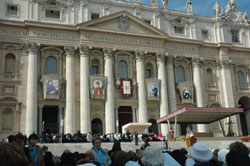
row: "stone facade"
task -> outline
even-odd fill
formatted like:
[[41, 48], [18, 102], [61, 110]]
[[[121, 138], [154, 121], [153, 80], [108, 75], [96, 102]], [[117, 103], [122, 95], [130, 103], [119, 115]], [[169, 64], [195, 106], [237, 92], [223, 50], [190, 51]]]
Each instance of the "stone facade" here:
[[[196, 15], [192, 8], [192, 2], [187, 0], [187, 12], [171, 10], [167, 8], [168, 1], [162, 1], [163, 7], [159, 8], [156, 1], [152, 1], [152, 5], [142, 4], [138, 1], [129, 2], [124, 0], [69, 0], [14, 0], [10, 2], [3, 0], [0, 4], [0, 128], [1, 135], [5, 136], [19, 131], [27, 134], [44, 129], [50, 132], [74, 133], [79, 129], [83, 134], [92, 131], [96, 133], [108, 133], [121, 132], [121, 126], [129, 122], [152, 122], [154, 126], [148, 130], [165, 134], [168, 130], [168, 125], [156, 125], [156, 119], [184, 107], [244, 107], [244, 114], [231, 117], [232, 125], [232, 131], [237, 135], [250, 133], [249, 108], [250, 95], [249, 78], [250, 54], [250, 22], [246, 14], [237, 9], [237, 2], [230, 0], [224, 12], [217, 2], [214, 7], [215, 16], [211, 17]], [[223, 132], [221, 126], [225, 127], [225, 135], [228, 131], [228, 118], [208, 125], [192, 125], [197, 132], [213, 132], [215, 136], [221, 136]], [[179, 134], [183, 134], [186, 125], [179, 125]]]

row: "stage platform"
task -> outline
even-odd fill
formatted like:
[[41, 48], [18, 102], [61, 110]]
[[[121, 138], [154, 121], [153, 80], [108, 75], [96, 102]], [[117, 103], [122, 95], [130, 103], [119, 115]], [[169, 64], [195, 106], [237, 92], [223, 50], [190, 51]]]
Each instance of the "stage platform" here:
[[[62, 154], [65, 149], [69, 149], [72, 152], [79, 151], [77, 152], [84, 153], [92, 147], [92, 143], [63, 143], [65, 144], [59, 143], [54, 143], [52, 144], [38, 144], [42, 147], [44, 145], [45, 145], [49, 147], [49, 151], [51, 151], [54, 155], [59, 156]], [[228, 148], [229, 144], [236, 141], [240, 141], [240, 137], [206, 137], [198, 137], [197, 140], [201, 142], [203, 142], [209, 145], [212, 149], [219, 148]], [[139, 142], [139, 146], [135, 146], [135, 142], [122, 142], [121, 144], [122, 150], [127, 151], [131, 150], [134, 151], [137, 149], [139, 149], [143, 142]], [[171, 141], [169, 142], [170, 150], [185, 148], [187, 144], [183, 141], [177, 141], [175, 142]], [[111, 142], [107, 143], [102, 143], [102, 147], [109, 150], [112, 149], [113, 144], [114, 143]], [[164, 146], [164, 142], [150, 142], [150, 144], [155, 146], [162, 147]], [[249, 147], [250, 147], [250, 143], [244, 143]]]

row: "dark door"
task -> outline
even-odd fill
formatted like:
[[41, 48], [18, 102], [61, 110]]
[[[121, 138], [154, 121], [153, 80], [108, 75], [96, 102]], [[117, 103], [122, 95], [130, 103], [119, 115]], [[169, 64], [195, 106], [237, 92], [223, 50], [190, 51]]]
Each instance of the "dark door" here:
[[118, 110], [119, 127], [119, 132], [122, 133], [122, 126], [128, 123], [132, 122], [132, 110], [131, 106], [120, 106]]
[[44, 130], [47, 133], [54, 133], [54, 134], [59, 132], [58, 117], [58, 107], [56, 106], [45, 106], [43, 109], [42, 118]]

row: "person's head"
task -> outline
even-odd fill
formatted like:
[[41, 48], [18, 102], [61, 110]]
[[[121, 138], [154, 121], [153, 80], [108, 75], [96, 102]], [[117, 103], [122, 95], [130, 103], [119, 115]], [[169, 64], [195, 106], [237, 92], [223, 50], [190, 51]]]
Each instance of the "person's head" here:
[[116, 151], [118, 152], [114, 152], [116, 153], [112, 162], [114, 162], [114, 165], [120, 166], [124, 166], [129, 160], [129, 156], [128, 156], [127, 152], [121, 151]]
[[92, 145], [98, 149], [102, 148], [101, 147], [102, 139], [99, 137], [95, 137], [94, 139], [93, 137], [92, 144]]
[[44, 157], [44, 162], [45, 166], [53, 166], [54, 164], [53, 160], [53, 156], [51, 152], [45, 152]]
[[112, 151], [121, 151], [121, 147], [119, 139], [118, 141], [115, 141], [113, 145]]
[[213, 158], [213, 154], [211, 150], [210, 150], [208, 145], [204, 143], [200, 142], [198, 142], [196, 143], [188, 149], [189, 154], [191, 157], [192, 158], [197, 161], [202, 162], [208, 162]]
[[8, 142], [10, 143], [14, 143], [16, 138], [15, 137], [14, 135], [10, 135], [6, 138], [8, 138]]
[[151, 146], [147, 147], [143, 153], [141, 160], [144, 165], [149, 166], [159, 166], [163, 164], [163, 158], [161, 153], [161, 149], [155, 146]]
[[244, 153], [245, 152], [241, 152], [238, 150], [230, 150], [230, 151], [226, 156], [226, 160], [227, 166], [249, 166], [250, 164], [250, 162], [248, 154]]
[[94, 160], [94, 154], [92, 150], [87, 150], [89, 151], [85, 151], [87, 152], [85, 153], [87, 158], [90, 160]]
[[235, 151], [239, 151], [243, 153], [249, 154], [249, 149], [248, 148], [244, 143], [236, 141], [236, 142], [230, 144], [229, 147], [230, 152], [231, 150]]
[[147, 143], [149, 142], [149, 139], [146, 135], [143, 139], [144, 142]]
[[17, 133], [19, 134], [16, 134], [15, 139], [15, 144], [19, 146], [19, 147], [23, 147], [24, 146], [24, 142], [25, 138], [21, 133]]
[[29, 137], [29, 143], [34, 146], [35, 145], [37, 144], [38, 140], [38, 136], [35, 134], [31, 134]]
[[136, 161], [136, 153], [132, 151], [128, 151], [129, 161]]
[[48, 147], [47, 146], [43, 146], [42, 149], [43, 152], [48, 152]]
[[28, 161], [23, 151], [15, 145], [14, 144], [6, 143], [2, 142], [1, 144], [0, 142], [0, 165], [7, 166], [28, 166]]

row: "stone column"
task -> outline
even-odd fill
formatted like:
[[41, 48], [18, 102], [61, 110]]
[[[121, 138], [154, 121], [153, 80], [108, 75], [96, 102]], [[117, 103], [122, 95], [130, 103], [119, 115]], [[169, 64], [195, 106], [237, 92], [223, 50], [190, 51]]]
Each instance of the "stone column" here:
[[119, 106], [116, 106], [115, 109], [115, 121], [116, 129], [116, 133], [119, 133], [119, 117], [118, 112]]
[[168, 84], [167, 82], [168, 86], [168, 93], [170, 105], [170, 113], [171, 113], [177, 110], [176, 99], [176, 90], [175, 85], [174, 72], [173, 61], [174, 57], [172, 56], [168, 56], [167, 59], [167, 76]]
[[114, 97], [114, 87], [113, 68], [113, 54], [114, 50], [110, 48], [104, 48], [104, 58], [105, 64], [104, 68], [105, 70], [104, 74], [107, 78], [107, 86], [106, 93], [105, 112], [105, 118], [106, 130], [106, 134], [111, 133], [115, 133], [115, 122]]
[[28, 62], [27, 81], [27, 87], [26, 114], [26, 135], [28, 136], [34, 132], [35, 131], [37, 131], [37, 111], [38, 113], [37, 104], [37, 57], [39, 53], [39, 46], [41, 45], [34, 43], [27, 43], [28, 55]]
[[146, 123], [148, 122], [147, 107], [147, 100], [146, 96], [147, 96], [145, 84], [145, 79], [144, 62], [144, 52], [142, 51], [137, 51], [135, 52], [136, 58], [136, 69], [137, 73], [136, 73], [138, 89], [138, 115], [139, 119], [138, 119], [140, 123]]
[[[160, 95], [160, 117], [162, 117], [168, 114], [169, 114], [168, 100], [167, 87], [166, 71], [165, 62], [165, 54], [158, 54], [157, 56], [158, 74], [158, 78], [161, 82]], [[161, 133], [165, 136], [167, 136], [168, 130], [168, 125], [166, 124], [161, 124]]]
[[62, 134], [63, 132], [63, 125], [64, 127], [63, 121], [64, 123], [63, 117], [63, 113], [64, 105], [59, 105], [58, 108], [59, 108], [58, 113], [58, 121], [59, 133]]
[[41, 132], [43, 129], [43, 120], [42, 122], [43, 116], [42, 116], [44, 105], [43, 104], [39, 104], [38, 108], [39, 106], [39, 117], [38, 115], [39, 119], [38, 123], [39, 125], [39, 130], [38, 131], [40, 135], [41, 133]]
[[[196, 94], [195, 92], [196, 98], [196, 103], [197, 107], [203, 107], [205, 106], [204, 95], [202, 87], [202, 82], [200, 72], [200, 66], [201, 60], [198, 58], [194, 58], [192, 62], [193, 64], [193, 79], [195, 90]], [[202, 124], [198, 124], [197, 127], [197, 131], [200, 132], [209, 132], [208, 125]]]
[[64, 48], [66, 56], [66, 101], [65, 120], [65, 132], [66, 134], [69, 133], [73, 134], [75, 131], [75, 91], [75, 78], [74, 59], [74, 55], [76, 48], [71, 46], [65, 46]]
[[137, 120], [136, 119], [136, 106], [132, 106], [132, 121], [134, 124]]
[[80, 49], [80, 127], [81, 133], [86, 133], [86, 134], [91, 131], [90, 122], [90, 108], [89, 89], [89, 51], [90, 47], [88, 46], [81, 46]]

